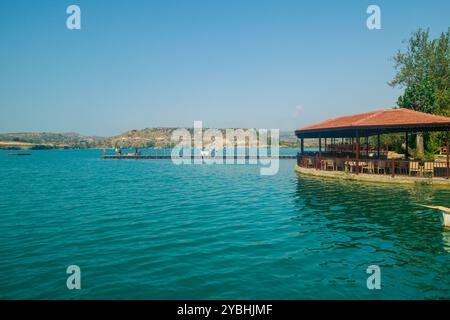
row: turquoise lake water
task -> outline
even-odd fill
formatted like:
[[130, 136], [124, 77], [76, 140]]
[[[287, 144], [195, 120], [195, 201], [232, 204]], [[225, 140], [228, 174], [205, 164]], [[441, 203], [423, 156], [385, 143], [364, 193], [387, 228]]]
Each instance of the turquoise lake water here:
[[[294, 172], [295, 160], [280, 160], [279, 174], [272, 176], [261, 176], [258, 165], [173, 165], [170, 160], [101, 160], [102, 150], [34, 150], [31, 157], [8, 157], [6, 151], [0, 151], [0, 299], [225, 299], [229, 298], [254, 299], [405, 299], [450, 298], [450, 231], [441, 226], [437, 212], [420, 207], [418, 203], [450, 206], [450, 190], [425, 186], [410, 186], [360, 183], [300, 176]], [[68, 290], [66, 286], [66, 267], [77, 264], [81, 269], [81, 290]], [[378, 265], [381, 269], [381, 290], [367, 290], [368, 265]]]

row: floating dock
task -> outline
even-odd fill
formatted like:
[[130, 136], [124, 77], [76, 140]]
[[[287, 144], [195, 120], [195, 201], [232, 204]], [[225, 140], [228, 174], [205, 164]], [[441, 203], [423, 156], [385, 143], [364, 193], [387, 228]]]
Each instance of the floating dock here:
[[[105, 159], [137, 159], [135, 160], [144, 159], [172, 159], [172, 155], [104, 155], [100, 158]], [[252, 159], [296, 159], [296, 155], [290, 155], [268, 156], [261, 156], [237, 156], [231, 157], [227, 156], [223, 156], [223, 159], [228, 159], [232, 158], [237, 159], [243, 159], [247, 160]], [[187, 156], [186, 159], [216, 159], [215, 157], [207, 156]]]

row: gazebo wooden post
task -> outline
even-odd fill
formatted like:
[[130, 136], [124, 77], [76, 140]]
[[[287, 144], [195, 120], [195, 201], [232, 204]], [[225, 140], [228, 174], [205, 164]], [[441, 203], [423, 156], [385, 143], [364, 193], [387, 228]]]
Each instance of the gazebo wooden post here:
[[303, 156], [304, 152], [304, 138], [301, 138], [301, 153]]
[[327, 151], [327, 139], [325, 136], [324, 141], [324, 150], [326, 154]]
[[[322, 151], [322, 140], [320, 134], [319, 135], [319, 153], [318, 166], [319, 170], [321, 169], [321, 165]], [[317, 165], [316, 166], [317, 168]]]
[[359, 139], [359, 133], [357, 129], [356, 132], [356, 167], [355, 171], [356, 169], [356, 174], [359, 174], [359, 143], [360, 142]]
[[354, 141], [354, 137], [351, 138], [352, 149], [352, 153], [355, 153]]
[[369, 154], [369, 140], [367, 132], [365, 137], [366, 153], [366, 158], [368, 158]]
[[392, 165], [391, 169], [392, 173], [392, 177], [396, 176], [395, 175], [395, 158], [392, 158], [391, 165]]
[[406, 131], [405, 134], [405, 160], [408, 160], [408, 146], [409, 148], [408, 143], [409, 145], [408, 138], [408, 131]]
[[449, 136], [448, 138], [450, 131], [448, 130], [447, 129], [446, 142], [446, 165], [447, 163], [446, 174], [448, 180], [450, 177], [450, 169], [449, 152], [450, 154], [449, 145]]
[[380, 135], [378, 132], [377, 137], [377, 158], [380, 159]]

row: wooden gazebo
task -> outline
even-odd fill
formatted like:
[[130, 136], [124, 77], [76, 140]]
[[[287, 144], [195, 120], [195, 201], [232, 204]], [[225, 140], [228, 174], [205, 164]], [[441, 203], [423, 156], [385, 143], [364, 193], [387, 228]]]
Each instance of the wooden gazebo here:
[[[333, 167], [337, 170], [348, 170], [349, 166], [345, 164], [337, 165], [344, 160], [357, 162], [352, 171], [357, 174], [365, 168], [358, 164], [363, 161], [371, 173], [376, 173], [376, 164], [382, 166], [381, 162], [367, 162], [371, 159], [377, 160], [383, 159], [382, 154], [384, 150], [380, 150], [380, 135], [391, 133], [405, 133], [405, 160], [393, 159], [389, 163], [389, 170], [393, 177], [396, 173], [412, 175], [411, 170], [415, 171], [416, 163], [409, 163], [408, 146], [408, 135], [412, 133], [436, 131], [450, 132], [450, 117], [441, 116], [423, 113], [407, 109], [388, 109], [359, 114], [343, 116], [331, 119], [295, 130], [296, 136], [300, 139], [301, 151], [298, 156], [298, 165], [310, 167], [320, 170]], [[449, 166], [449, 143], [447, 134], [446, 144], [443, 150], [446, 160], [432, 166], [438, 168], [431, 175], [450, 177]], [[318, 152], [304, 152], [304, 139], [314, 138], [319, 140], [319, 147]], [[340, 152], [330, 146], [339, 146], [339, 142], [344, 146], [344, 141], [351, 142], [352, 148], [346, 152]], [[377, 136], [377, 147], [371, 154], [369, 150], [369, 136]], [[325, 161], [335, 161], [334, 165], [323, 165]], [[417, 165], [423, 167], [427, 165], [422, 161]], [[365, 144], [360, 143], [361, 137], [365, 137]], [[323, 142], [326, 147], [322, 150]], [[361, 147], [365, 153], [361, 154]]]

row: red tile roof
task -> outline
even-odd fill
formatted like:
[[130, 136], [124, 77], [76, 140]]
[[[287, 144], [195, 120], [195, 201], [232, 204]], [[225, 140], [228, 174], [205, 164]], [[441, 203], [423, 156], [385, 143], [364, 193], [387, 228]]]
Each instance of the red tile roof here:
[[331, 119], [315, 124], [304, 127], [296, 130], [296, 133], [310, 132], [330, 130], [348, 129], [367, 129], [397, 127], [420, 127], [438, 125], [439, 127], [446, 126], [450, 126], [450, 117], [440, 116], [424, 113], [403, 108], [398, 109], [387, 109], [353, 115], [343, 116]]

